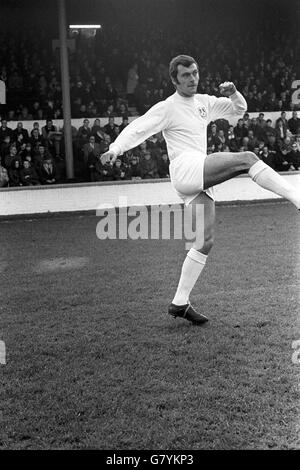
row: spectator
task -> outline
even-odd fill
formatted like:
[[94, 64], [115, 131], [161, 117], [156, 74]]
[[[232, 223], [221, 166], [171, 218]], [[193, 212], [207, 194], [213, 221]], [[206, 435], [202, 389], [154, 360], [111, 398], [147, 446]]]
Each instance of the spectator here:
[[[216, 125], [218, 130], [222, 130], [224, 131], [224, 135], [227, 137], [230, 125], [227, 119], [226, 119], [220, 118], [222, 119], [217, 119], [215, 122]], [[243, 119], [246, 126], [249, 118], [249, 114], [247, 113], [246, 112]]]
[[251, 130], [253, 131], [254, 136], [258, 138], [258, 134], [260, 129], [259, 126], [257, 122], [257, 118], [251, 118], [248, 128], [248, 131]]
[[53, 157], [56, 155], [55, 142], [54, 140], [56, 131], [57, 131], [56, 126], [54, 126], [52, 119], [47, 119], [46, 121], [46, 125], [42, 127], [42, 135], [44, 139], [46, 147]]
[[126, 90], [129, 106], [132, 106], [133, 104], [135, 91], [138, 85], [139, 80], [138, 69], [138, 64], [136, 63], [132, 65], [132, 67], [128, 70]]
[[91, 133], [95, 138], [95, 142], [98, 143], [99, 143], [104, 140], [104, 131], [101, 127], [99, 118], [98, 118], [94, 120], [94, 123], [91, 129]]
[[159, 178], [168, 178], [170, 177], [169, 172], [169, 163], [170, 165], [169, 159], [167, 153], [163, 153], [159, 159], [158, 157], [158, 165], [157, 163], [158, 174]]
[[32, 131], [29, 141], [33, 150], [37, 149], [38, 146], [41, 145], [45, 146], [46, 143], [44, 137], [40, 134], [38, 129], [36, 128], [35, 127]]
[[128, 179], [127, 174], [126, 168], [124, 164], [122, 162], [120, 158], [116, 159], [115, 163], [113, 167], [113, 174], [114, 180], [118, 180], [119, 181]]
[[117, 117], [117, 114], [114, 109], [114, 105], [113, 104], [109, 104], [106, 110], [103, 114], [104, 117]]
[[26, 141], [25, 148], [20, 151], [19, 154], [22, 160], [22, 162], [26, 159], [28, 159], [28, 155], [30, 157], [30, 161], [32, 161], [33, 157], [33, 153], [31, 143]]
[[8, 186], [9, 178], [8, 173], [6, 169], [0, 162], [0, 187], [6, 187]]
[[255, 133], [255, 134], [258, 139], [259, 140], [263, 140], [265, 139], [265, 135], [266, 121], [264, 118], [264, 113], [259, 113], [259, 115], [256, 122], [257, 126]]
[[91, 152], [88, 156], [87, 163], [88, 181], [93, 182], [97, 181], [97, 170], [96, 172], [97, 164], [98, 160], [101, 155], [100, 153], [98, 154]]
[[300, 118], [298, 118], [297, 111], [293, 111], [292, 114], [292, 119], [291, 117], [288, 121], [288, 125], [289, 129], [292, 134], [293, 135], [300, 134]]
[[32, 137], [33, 133], [33, 132], [36, 128], [38, 130], [38, 134], [41, 135], [40, 129], [39, 122], [34, 122], [33, 125], [33, 127], [30, 133], [30, 137]]
[[43, 111], [40, 106], [40, 103], [37, 101], [35, 101], [32, 106], [32, 115], [33, 119], [38, 120], [41, 118], [41, 114], [43, 117]]
[[259, 156], [259, 147], [260, 146], [256, 145], [253, 150], [253, 151], [258, 158]]
[[299, 170], [300, 168], [300, 151], [298, 148], [296, 143], [294, 142], [291, 147], [291, 151], [287, 153], [286, 157], [289, 162], [292, 166], [294, 170]]
[[265, 136], [265, 139], [263, 140], [267, 141], [269, 136], [272, 135], [274, 135], [276, 138], [278, 134], [276, 130], [272, 125], [272, 121], [271, 119], [267, 119], [265, 128], [264, 132]]
[[120, 132], [122, 132], [122, 131], [129, 123], [128, 117], [127, 116], [122, 118], [122, 122], [120, 126], [119, 125], [120, 129]]
[[22, 186], [22, 182], [20, 173], [21, 165], [19, 160], [14, 160], [8, 172], [9, 180], [9, 186], [11, 187], [15, 187]]
[[22, 141], [24, 142], [28, 142], [29, 140], [29, 135], [27, 129], [25, 129], [23, 128], [23, 124], [22, 122], [18, 122], [15, 130], [13, 130], [12, 137], [15, 142], [18, 140], [18, 136], [22, 135], [23, 136]]
[[287, 171], [290, 169], [291, 165], [291, 164], [288, 160], [287, 156], [286, 156], [281, 153], [277, 153], [274, 160], [275, 162], [275, 170], [278, 171]]
[[89, 142], [89, 136], [90, 138], [91, 132], [90, 123], [88, 119], [84, 119], [83, 121], [83, 125], [79, 127], [77, 135], [77, 141], [76, 141], [78, 149], [79, 152], [83, 152], [83, 145]]
[[287, 131], [285, 127], [284, 126], [283, 122], [281, 118], [280, 117], [277, 121], [275, 129], [277, 138], [280, 141], [284, 141], [287, 135]]
[[131, 114], [128, 109], [129, 108], [125, 105], [126, 104], [121, 102], [117, 108], [116, 110], [117, 116], [123, 119], [125, 118], [129, 118], [127, 117], [132, 115]]
[[45, 160], [49, 159], [49, 158], [53, 160], [53, 157], [45, 146], [41, 144], [38, 144], [38, 145], [33, 152], [33, 160], [32, 158], [34, 168], [38, 171], [40, 170]]
[[296, 135], [296, 137], [295, 142], [297, 146], [297, 150], [300, 151], [300, 135]]
[[259, 152], [259, 157], [261, 160], [272, 168], [275, 169], [275, 166], [276, 164], [274, 155], [270, 153], [268, 147], [265, 145], [264, 144], [262, 151]]
[[211, 147], [217, 148], [217, 147], [220, 142], [218, 136], [217, 129], [217, 125], [214, 123], [212, 123], [209, 129], [209, 126], [208, 129], [208, 134], [207, 141], [207, 145]]
[[254, 135], [254, 133], [252, 129], [249, 129], [248, 132], [248, 148], [251, 152], [258, 144], [258, 140]]
[[0, 152], [1, 162], [3, 166], [4, 164], [5, 158], [10, 152], [10, 148], [12, 144], [11, 141], [11, 137], [8, 135], [6, 135], [3, 142], [0, 145]]
[[146, 151], [142, 158], [141, 163], [142, 179], [147, 179], [158, 178], [158, 175], [157, 166], [154, 160], [152, 159], [150, 151]]
[[112, 142], [115, 140], [116, 136], [116, 127], [119, 127], [115, 124], [115, 120], [114, 117], [109, 117], [108, 122], [109, 123], [104, 126], [104, 132], [110, 136]]
[[280, 152], [286, 157], [289, 152], [290, 152], [292, 148], [292, 144], [291, 139], [289, 136], [287, 136], [282, 140], [278, 140]]
[[281, 119], [283, 123], [283, 125], [286, 131], [289, 129], [287, 117], [286, 119], [286, 112], [284, 111], [282, 111], [279, 118], [276, 120], [275, 127], [277, 123], [280, 119]]
[[120, 133], [120, 129], [118, 125], [115, 126], [115, 131], [113, 135], [111, 135], [111, 137], [112, 141], [116, 140], [116, 139]]
[[238, 145], [241, 145], [242, 141], [242, 139], [248, 135], [248, 130], [246, 126], [245, 127], [244, 122], [242, 118], [239, 118], [237, 124], [234, 129], [234, 131], [235, 137]]
[[98, 159], [95, 166], [95, 170], [96, 180], [99, 181], [113, 181], [114, 177], [113, 170], [113, 168], [110, 163], [102, 164], [100, 160], [101, 159]]
[[29, 161], [25, 160], [23, 163], [23, 168], [21, 168], [20, 172], [20, 176], [22, 184], [22, 185], [26, 186], [39, 185], [40, 183], [38, 176], [35, 169], [32, 167]]
[[0, 129], [0, 143], [4, 142], [5, 137], [8, 136], [12, 139], [13, 135], [13, 130], [7, 126], [7, 122], [6, 119], [2, 119]]
[[51, 157], [46, 157], [43, 162], [42, 165], [39, 170], [40, 179], [42, 184], [50, 184], [48, 185], [54, 184], [58, 182], [58, 178], [56, 166]]
[[131, 161], [129, 165], [129, 169], [128, 174], [131, 180], [138, 180], [142, 179], [142, 171], [141, 167], [139, 163], [139, 160], [137, 156], [133, 155]]
[[[249, 140], [248, 136], [244, 136], [241, 143], [241, 147], [244, 149], [242, 151], [247, 151], [251, 150], [249, 148]], [[223, 150], [224, 146], [223, 147], [220, 151], [225, 151]], [[238, 150], [240, 151], [242, 150]]]
[[219, 129], [217, 135], [219, 140], [219, 144], [221, 144], [221, 148], [222, 150], [220, 151], [223, 151], [224, 147], [228, 145], [228, 142], [226, 137], [225, 136], [224, 131], [223, 129]]
[[118, 94], [116, 90], [112, 85], [110, 82], [108, 82], [105, 87], [104, 91], [104, 95], [105, 99], [109, 104], [109, 105], [113, 105], [113, 108], [117, 102]]
[[92, 154], [95, 158], [96, 157], [101, 154], [101, 147], [99, 143], [96, 143], [94, 135], [90, 135], [88, 143], [84, 144], [83, 148], [83, 152], [84, 162], [86, 166], [90, 155]]
[[234, 128], [232, 125], [230, 125], [228, 131], [227, 139], [229, 148], [231, 152], [236, 152], [238, 149], [237, 141], [235, 137]]
[[33, 117], [31, 113], [29, 113], [28, 107], [24, 106], [21, 107], [21, 111], [18, 115], [18, 120], [22, 121], [33, 120]]
[[276, 136], [272, 134], [269, 134], [267, 140], [266, 145], [268, 146], [269, 152], [274, 153], [272, 154], [276, 154], [281, 151], [280, 150], [280, 149], [278, 141], [276, 140]]
[[17, 160], [21, 163], [20, 164], [22, 163], [21, 157], [18, 155], [16, 146], [17, 145], [13, 144], [10, 146], [9, 153], [5, 155], [4, 162], [4, 167], [8, 170], [13, 166], [13, 162], [16, 160]]

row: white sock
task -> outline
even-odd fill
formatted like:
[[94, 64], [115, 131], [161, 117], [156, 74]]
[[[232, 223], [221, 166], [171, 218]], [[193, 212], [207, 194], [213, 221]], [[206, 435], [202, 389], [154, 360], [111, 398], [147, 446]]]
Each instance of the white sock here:
[[294, 204], [300, 210], [300, 191], [295, 188], [294, 186], [289, 183], [280, 175], [270, 167], [262, 161], [260, 160], [253, 164], [250, 169], [248, 173], [252, 180], [265, 189], [269, 190], [288, 200]]
[[207, 255], [205, 255], [193, 248], [191, 248], [188, 252], [182, 267], [181, 275], [175, 296], [172, 303], [176, 305], [184, 305], [188, 303], [190, 293], [201, 273], [205, 265]]

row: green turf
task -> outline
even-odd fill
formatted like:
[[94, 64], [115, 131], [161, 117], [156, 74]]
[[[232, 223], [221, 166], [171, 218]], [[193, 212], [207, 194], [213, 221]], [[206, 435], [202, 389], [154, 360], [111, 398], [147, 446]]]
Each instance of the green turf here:
[[[208, 260], [202, 280], [197, 283], [191, 300], [211, 318], [205, 327], [195, 327], [182, 320], [168, 317], [165, 309], [175, 290], [185, 253], [183, 241], [99, 241], [96, 236], [97, 217], [91, 216], [56, 217], [29, 221], [19, 220], [0, 223], [0, 280], [1, 284], [0, 325], [0, 340], [6, 341], [7, 365], [0, 365], [0, 449], [241, 449], [283, 449], [300, 448], [299, 426], [300, 422], [300, 365], [292, 362], [292, 342], [300, 338], [299, 308], [300, 258], [300, 219], [295, 209], [287, 203], [230, 207], [218, 207], [215, 246]], [[58, 270], [46, 269], [40, 264], [58, 259]], [[66, 265], [63, 260], [70, 257], [84, 261], [76, 267]]]

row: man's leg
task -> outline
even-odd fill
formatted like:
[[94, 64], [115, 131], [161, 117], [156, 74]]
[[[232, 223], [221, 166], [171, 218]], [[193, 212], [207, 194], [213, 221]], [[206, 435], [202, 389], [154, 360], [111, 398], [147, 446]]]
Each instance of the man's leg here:
[[252, 152], [229, 153], [226, 152], [211, 154], [206, 157], [204, 164], [204, 189], [205, 189], [228, 180], [242, 173], [248, 172], [249, 176], [260, 186], [279, 195], [293, 203], [300, 210], [300, 191], [290, 184], [280, 175], [262, 161]]
[[[200, 324], [206, 322], [207, 318], [203, 315], [196, 312], [189, 303], [189, 296], [206, 263], [207, 256], [213, 245], [213, 233], [215, 218], [215, 204], [213, 200], [204, 193], [201, 193], [192, 201], [191, 206], [188, 210], [192, 210], [192, 215], [193, 229], [196, 234], [196, 238], [191, 249], [188, 252], [182, 267], [179, 283], [173, 300], [169, 308], [169, 313], [175, 317], [178, 316], [183, 317], [192, 322]], [[204, 217], [200, 224], [197, 228], [196, 223], [199, 222], [197, 215], [197, 206], [202, 205], [204, 210], [203, 213]]]

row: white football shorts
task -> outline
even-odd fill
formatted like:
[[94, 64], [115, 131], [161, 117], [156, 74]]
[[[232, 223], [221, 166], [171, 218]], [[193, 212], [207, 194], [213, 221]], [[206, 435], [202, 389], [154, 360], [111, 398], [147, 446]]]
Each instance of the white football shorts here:
[[179, 156], [170, 162], [170, 178], [173, 187], [179, 196], [184, 202], [187, 207], [201, 192], [205, 192], [210, 198], [214, 200], [214, 196], [213, 187], [203, 191], [203, 180], [204, 162], [207, 155], [200, 152], [194, 152], [184, 152]]

